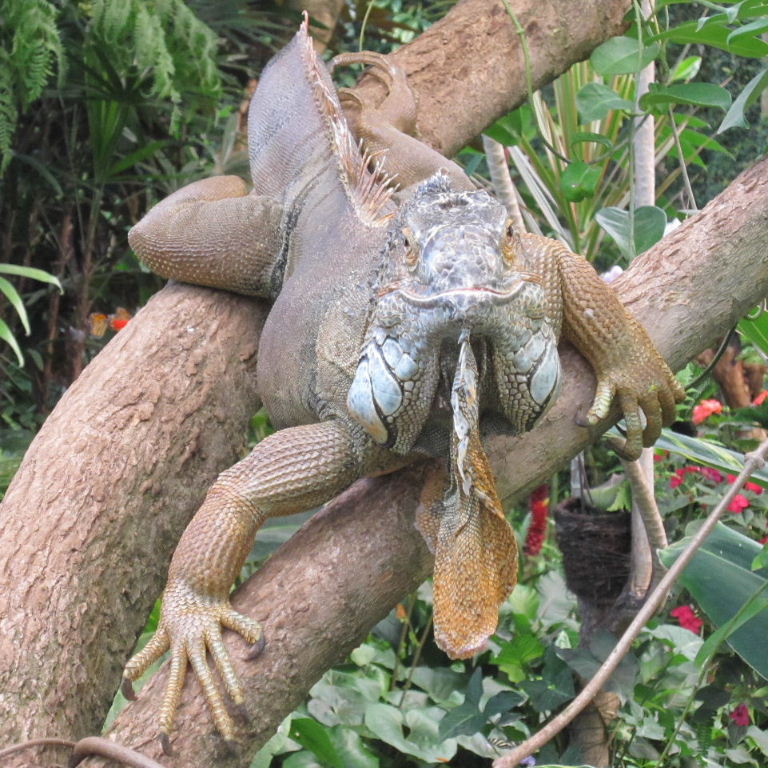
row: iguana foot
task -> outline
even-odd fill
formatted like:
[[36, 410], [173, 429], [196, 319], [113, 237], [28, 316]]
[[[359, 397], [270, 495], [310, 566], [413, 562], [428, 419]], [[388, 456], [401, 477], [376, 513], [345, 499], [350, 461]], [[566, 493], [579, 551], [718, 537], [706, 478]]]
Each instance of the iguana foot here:
[[330, 61], [329, 68], [332, 73], [336, 66], [345, 66], [358, 63], [366, 64], [372, 67], [365, 73], [382, 82], [386, 90], [386, 95], [383, 101], [375, 107], [363, 102], [353, 90], [344, 88], [338, 90], [341, 105], [346, 109], [352, 103], [361, 114], [360, 118], [353, 127], [358, 135], [362, 132], [363, 138], [368, 138], [365, 134], [364, 124], [386, 124], [405, 134], [412, 136], [416, 133], [416, 116], [417, 112], [415, 96], [408, 83], [404, 71], [385, 56], [376, 52], [363, 51], [339, 54]]
[[168, 583], [164, 594], [162, 616], [156, 633], [144, 649], [130, 659], [125, 668], [123, 690], [131, 690], [130, 682], [142, 675], [150, 665], [170, 649], [171, 654], [168, 681], [159, 716], [160, 740], [167, 754], [170, 747], [169, 738], [182, 693], [188, 664], [194, 669], [217, 728], [227, 742], [237, 742], [236, 728], [217, 687], [206, 657], [209, 652], [228, 693], [235, 705], [242, 705], [245, 700], [244, 691], [222, 640], [222, 627], [234, 630], [261, 651], [263, 647], [262, 631], [258, 622], [233, 610], [227, 599], [216, 599], [199, 594], [182, 581]]
[[638, 459], [643, 447], [652, 446], [660, 435], [662, 427], [675, 421], [676, 403], [685, 400], [685, 391], [659, 355], [655, 366], [648, 361], [641, 365], [631, 366], [631, 362], [609, 372], [599, 374], [594, 401], [586, 417], [587, 424], [592, 426], [608, 416], [612, 402], [616, 399], [623, 414], [626, 426], [626, 440], [621, 447], [614, 445], [615, 450], [626, 460]]

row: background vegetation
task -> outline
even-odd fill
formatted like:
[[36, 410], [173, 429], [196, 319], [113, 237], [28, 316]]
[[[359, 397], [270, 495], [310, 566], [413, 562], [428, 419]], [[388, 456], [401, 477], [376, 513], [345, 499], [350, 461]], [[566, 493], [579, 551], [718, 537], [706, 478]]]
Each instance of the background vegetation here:
[[[160, 284], [127, 249], [126, 232], [156, 200], [191, 180], [216, 173], [247, 173], [243, 150], [243, 101], [265, 61], [294, 31], [299, 14], [287, 4], [237, 1], [92, 2], [0, 0], [0, 248], [0, 482], [5, 486], [35, 428], [86, 363]], [[505, 148], [526, 228], [561, 238], [605, 269], [626, 265], [684, 217], [702, 206], [763, 151], [768, 131], [759, 101], [766, 82], [768, 5], [757, 0], [658, 3], [655, 16], [645, 21], [637, 9], [626, 36], [614, 39], [487, 131]], [[573, 580], [549, 522], [551, 510], [571, 494], [569, 473], [560, 473], [510, 516], [526, 547], [520, 585], [508, 602], [491, 648], [472, 662], [450, 662], [431, 641], [431, 595], [428, 583], [395, 610], [344, 665], [327, 673], [254, 761], [255, 767], [482, 765], [531, 733], [569, 700], [610, 649], [613, 639], [607, 632], [585, 634], [579, 618], [589, 599], [565, 589]], [[621, 709], [609, 722], [613, 766], [761, 766], [768, 756], [768, 728], [765, 601], [768, 473], [762, 473], [735, 501], [729, 518], [611, 681]], [[733, 333], [727, 353], [748, 398], [739, 400], [725, 374], [700, 378], [706, 359], [681, 373], [691, 392], [674, 432], [665, 433], [657, 451], [656, 492], [671, 542], [683, 540], [737, 472], [739, 455], [765, 436], [764, 362], [768, 347], [768, 325], [760, 308]], [[380, 0], [346, 4], [330, 43], [330, 53], [362, 47], [385, 50], [407, 41], [445, 12], [450, 3]], [[617, 519], [629, 496], [624, 481], [604, 482], [623, 471], [613, 455], [597, 447], [585, 458], [589, 504]], [[633, 139], [638, 123], [655, 116], [656, 205], [638, 207], [634, 201]], [[248, 566], [253, 568], [301, 522], [289, 518], [267, 527]], [[584, 762], [576, 739], [562, 738], [537, 755], [537, 764]], [[468, 170], [486, 184], [487, 164], [478, 142], [460, 155]], [[651, 60], [657, 64], [657, 84], [638, 98], [637, 75]], [[254, 440], [270, 428], [264, 414], [254, 419]], [[619, 575], [627, 563], [614, 553]]]

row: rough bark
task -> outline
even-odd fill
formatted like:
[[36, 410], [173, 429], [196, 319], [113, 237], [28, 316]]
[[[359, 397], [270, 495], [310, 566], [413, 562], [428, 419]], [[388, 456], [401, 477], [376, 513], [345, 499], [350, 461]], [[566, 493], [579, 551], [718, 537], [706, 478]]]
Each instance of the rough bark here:
[[34, 736], [57, 734], [77, 737], [96, 732], [111, 701], [127, 652], [131, 648], [164, 579], [170, 553], [191, 514], [220, 470], [240, 458], [244, 449], [244, 426], [258, 405], [255, 381], [256, 352], [265, 308], [253, 300], [189, 286], [168, 285], [97, 356], [63, 398], [39, 432], [0, 507], [0, 746]]
[[[256, 302], [200, 289], [175, 286], [160, 293], [83, 373], [40, 433], [5, 500], [0, 519], [0, 745], [34, 735], [82, 736], [96, 731], [130, 648], [161, 585], [173, 545], [216, 472], [234, 460], [238, 440], [257, 402], [252, 377], [260, 307]], [[730, 327], [737, 317], [768, 292], [768, 270], [763, 245], [768, 229], [768, 185], [765, 163], [744, 175], [699, 216], [642, 258], [618, 286], [673, 365], [678, 367]], [[491, 440], [500, 482], [507, 496], [526, 491], [586, 444], [589, 434], [573, 422], [573, 413], [587, 404], [593, 383], [584, 363], [573, 353], [566, 353], [566, 384], [562, 398], [541, 429], [521, 440]], [[283, 687], [266, 671], [255, 677], [272, 685], [269, 718], [259, 713], [259, 733], [264, 734], [322, 672], [328, 657], [310, 655], [305, 646], [299, 663], [301, 679], [286, 678]], [[352, 518], [366, 510], [373, 520], [386, 514], [388, 487], [402, 481], [394, 476], [357, 488], [337, 514]], [[366, 544], [396, 558], [396, 542], [418, 539], [405, 512], [416, 503], [411, 496], [389, 525], [369, 531]], [[341, 579], [359, 544], [354, 538], [320, 542], [308, 535], [308, 559], [323, 563], [337, 549]], [[338, 589], [322, 625], [355, 620], [360, 599]], [[211, 721], [202, 713], [195, 721], [196, 744], [214, 751], [195, 753], [194, 764], [217, 764], [219, 744], [207, 730]], [[281, 625], [266, 657], [244, 672], [279, 661], [278, 650], [302, 624], [304, 613], [293, 626]], [[287, 571], [271, 572], [269, 594], [277, 604], [292, 603]], [[424, 562], [415, 555], [398, 562], [397, 578], [406, 584], [419, 577]], [[271, 622], [278, 609], [245, 593], [241, 608]], [[144, 697], [136, 723], [143, 742], [158, 698]], [[455, 125], [464, 123], [463, 109], [447, 112]], [[338, 643], [339, 651], [353, 641], [351, 632]], [[303, 574], [311, 586], [316, 574], [312, 568]], [[532, 56], [548, 55], [532, 46]], [[444, 77], [452, 64], [443, 62]]]

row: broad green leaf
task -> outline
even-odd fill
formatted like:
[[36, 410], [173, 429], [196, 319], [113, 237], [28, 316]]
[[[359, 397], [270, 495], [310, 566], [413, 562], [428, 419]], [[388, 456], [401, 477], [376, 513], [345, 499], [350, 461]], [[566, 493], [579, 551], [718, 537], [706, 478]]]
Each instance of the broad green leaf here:
[[440, 762], [445, 762], [451, 759], [456, 749], [456, 742], [452, 739], [448, 739], [432, 747], [421, 747], [404, 737], [403, 727], [405, 719], [403, 712], [396, 707], [390, 705], [377, 703], [367, 705], [364, 719], [366, 727], [378, 738], [402, 752], [416, 757], [429, 763]]
[[20, 348], [13, 334], [5, 321], [0, 318], [0, 338], [10, 345], [16, 355], [18, 366], [24, 366], [24, 359]]
[[55, 285], [63, 294], [63, 290], [59, 281], [55, 276], [43, 270], [24, 266], [15, 265], [4, 263], [0, 263], [0, 273], [10, 274], [25, 277]]
[[724, 88], [718, 85], [710, 83], [686, 83], [667, 86], [651, 84], [649, 92], [642, 96], [640, 102], [641, 106], [646, 109], [650, 107], [665, 107], [671, 104], [681, 104], [719, 108], [727, 111], [731, 103], [730, 93]]
[[700, 44], [713, 46], [740, 56], [751, 58], [761, 58], [768, 55], [768, 44], [755, 37], [747, 36], [736, 38], [729, 43], [728, 39], [732, 31], [724, 20], [722, 23], [707, 23], [699, 29], [699, 22], [693, 21], [685, 23], [654, 36], [653, 40], [663, 40], [683, 44]]
[[[595, 218], [599, 225], [610, 235], [625, 255], [630, 259], [650, 248], [663, 237], [667, 222], [666, 215], [663, 210], [655, 206], [643, 206], [635, 210], [633, 223], [630, 212], [614, 207], [604, 208], [598, 211]], [[634, 233], [631, 231], [634, 224]]]
[[576, 100], [582, 123], [586, 123], [604, 118], [611, 110], [621, 110], [630, 111], [635, 107], [632, 101], [623, 98], [608, 86], [600, 83], [589, 83], [580, 89], [576, 96]]
[[439, 704], [455, 704], [457, 696], [463, 691], [466, 684], [466, 676], [445, 667], [434, 667], [418, 666], [410, 672], [413, 684], [427, 692], [432, 700]]
[[594, 195], [601, 177], [601, 171], [599, 167], [580, 161], [575, 161], [570, 163], [564, 172], [560, 180], [561, 188], [566, 199], [570, 202], [577, 202]]
[[748, 127], [748, 123], [745, 117], [744, 112], [759, 96], [762, 91], [768, 84], [768, 68], [765, 68], [754, 77], [744, 88], [734, 101], [716, 132], [718, 134], [732, 127]]
[[612, 38], [596, 48], [591, 55], [590, 61], [596, 72], [606, 77], [623, 74], [637, 73], [655, 59], [661, 49], [657, 42], [645, 47], [638, 39], [620, 36]]
[[754, 317], [749, 316], [740, 321], [737, 329], [764, 354], [768, 355], [768, 312], [758, 308], [757, 313]]
[[[762, 589], [768, 576], [765, 570], [753, 572], [750, 565], [761, 548], [758, 543], [719, 523], [682, 574], [681, 582], [716, 626], [726, 625], [752, 597]], [[768, 654], [764, 651], [768, 632], [768, 593], [762, 592], [756, 599], [756, 608], [750, 607], [750, 612], [759, 611], [724, 639], [759, 674], [768, 679]], [[658, 554], [666, 567], [670, 567], [690, 542], [692, 536], [687, 536]]]
[[489, 720], [497, 715], [509, 712], [524, 702], [526, 699], [525, 695], [514, 691], [500, 691], [487, 701], [483, 710], [484, 717]]
[[526, 665], [544, 655], [545, 649], [544, 644], [533, 633], [517, 634], [511, 641], [502, 641], [500, 652], [494, 657], [494, 661], [502, 671], [506, 673], [512, 682], [519, 682], [526, 678]]
[[334, 746], [329, 735], [329, 729], [312, 718], [294, 718], [291, 724], [290, 737], [312, 753], [323, 763], [334, 768], [346, 768]]
[[350, 728], [340, 727], [329, 728], [331, 740], [336, 752], [345, 768], [379, 768], [379, 759], [367, 746], [359, 734]]
[[0, 277], [0, 291], [6, 298], [16, 311], [19, 317], [26, 334], [29, 335], [30, 329], [27, 313], [22, 300], [18, 292], [10, 282], [4, 278]]
[[679, 62], [673, 71], [670, 76], [670, 81], [689, 80], [697, 75], [701, 65], [702, 60], [702, 56], [690, 56]]
[[[718, 444], [711, 440], [704, 440], [663, 429], [661, 436], [655, 445], [656, 449], [663, 449], [686, 457], [694, 463], [716, 468], [728, 473], [736, 474], [740, 473], [744, 465], [744, 458], [743, 454], [733, 451]], [[768, 489], [768, 471], [764, 469], [759, 469], [753, 472], [750, 479]]]

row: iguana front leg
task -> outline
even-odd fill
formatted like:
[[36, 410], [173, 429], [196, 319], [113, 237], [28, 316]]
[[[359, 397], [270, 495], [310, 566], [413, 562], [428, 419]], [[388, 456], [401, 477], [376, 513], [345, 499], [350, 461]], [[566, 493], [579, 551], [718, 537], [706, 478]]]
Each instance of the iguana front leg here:
[[229, 604], [229, 592], [253, 543], [256, 531], [268, 517], [290, 514], [320, 505], [351, 484], [362, 472], [353, 438], [346, 427], [333, 421], [284, 429], [260, 442], [249, 456], [220, 475], [182, 537], [172, 559], [157, 632], [145, 648], [128, 662], [124, 674], [125, 687], [130, 694], [130, 681], [135, 680], [169, 648], [171, 652], [169, 679], [160, 712], [160, 737], [166, 752], [188, 665], [192, 665], [219, 730], [226, 740], [236, 740], [235, 726], [215, 685], [205, 654], [210, 653], [230, 696], [237, 703], [244, 702], [244, 693], [222, 640], [222, 626], [236, 631], [253, 644], [261, 640], [261, 629], [257, 621], [234, 611]]
[[549, 305], [556, 328], [562, 321], [562, 337], [571, 342], [590, 363], [597, 378], [595, 398], [586, 417], [587, 424], [594, 425], [608, 416], [613, 402], [617, 400], [625, 420], [628, 435], [621, 453], [629, 458], [637, 458], [643, 446], [651, 446], [658, 438], [662, 427], [675, 419], [675, 403], [684, 400], [685, 392], [643, 328], [624, 306], [613, 289], [600, 278], [590, 263], [557, 241], [536, 235], [524, 234], [520, 239], [521, 261], [541, 275], [550, 295]]
[[129, 233], [129, 243], [147, 266], [158, 275], [194, 284], [224, 289], [241, 294], [271, 297], [278, 293], [280, 276], [276, 269], [280, 245], [281, 206], [270, 198], [249, 192], [246, 183], [237, 176], [217, 176], [194, 182], [178, 190], [152, 208]]

